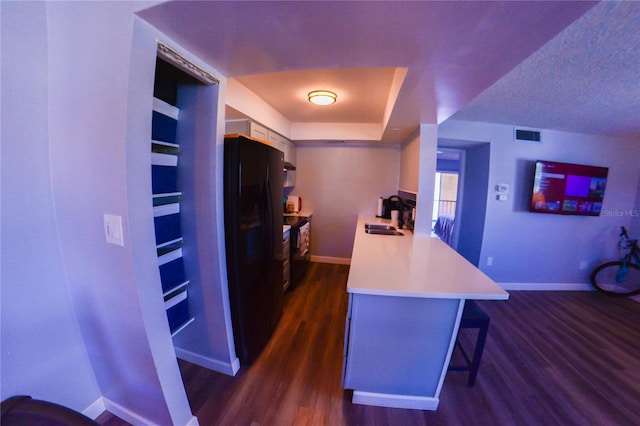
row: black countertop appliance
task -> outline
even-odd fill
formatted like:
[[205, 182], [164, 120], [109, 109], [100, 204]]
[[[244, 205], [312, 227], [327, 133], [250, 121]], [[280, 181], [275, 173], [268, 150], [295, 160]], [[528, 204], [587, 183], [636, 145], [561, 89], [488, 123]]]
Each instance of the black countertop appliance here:
[[413, 231], [413, 226], [415, 218], [412, 215], [412, 209], [416, 206], [415, 200], [404, 200], [400, 197], [396, 195], [391, 196], [382, 200], [382, 209], [381, 216], [377, 216], [382, 218], [391, 219], [391, 212], [396, 209], [399, 213], [398, 227], [403, 228]]
[[243, 136], [224, 139], [224, 198], [227, 269], [231, 313], [236, 352], [242, 364], [249, 364], [255, 360], [268, 341], [281, 315], [283, 307], [282, 205], [283, 193], [283, 153], [272, 147]]
[[391, 219], [391, 211], [396, 210], [401, 211], [403, 207], [403, 201], [399, 196], [393, 195], [383, 200], [382, 211], [382, 218]]

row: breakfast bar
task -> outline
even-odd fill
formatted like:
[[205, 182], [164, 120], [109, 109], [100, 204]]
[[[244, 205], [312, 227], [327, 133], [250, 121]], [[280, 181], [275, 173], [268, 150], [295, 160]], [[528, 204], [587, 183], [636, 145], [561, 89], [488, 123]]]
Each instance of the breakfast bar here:
[[502, 288], [437, 237], [413, 235], [407, 231], [377, 233], [364, 229], [367, 224], [390, 226], [390, 220], [361, 216], [358, 220], [347, 286], [349, 305], [346, 319], [342, 384], [344, 388], [353, 390], [353, 403], [412, 409], [436, 410], [456, 338], [465, 300], [507, 300], [509, 295]]

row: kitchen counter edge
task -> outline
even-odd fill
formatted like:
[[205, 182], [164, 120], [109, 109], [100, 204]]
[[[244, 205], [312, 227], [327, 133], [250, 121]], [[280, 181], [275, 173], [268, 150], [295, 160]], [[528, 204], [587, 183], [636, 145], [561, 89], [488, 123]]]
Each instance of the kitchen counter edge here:
[[[510, 297], [505, 290], [436, 236], [416, 236], [402, 229], [404, 236], [372, 235], [365, 232], [365, 223], [391, 224], [389, 220], [371, 216], [359, 216], [358, 220], [347, 287], [347, 293], [384, 296], [449, 299], [506, 300]], [[387, 255], [391, 249], [395, 256]]]

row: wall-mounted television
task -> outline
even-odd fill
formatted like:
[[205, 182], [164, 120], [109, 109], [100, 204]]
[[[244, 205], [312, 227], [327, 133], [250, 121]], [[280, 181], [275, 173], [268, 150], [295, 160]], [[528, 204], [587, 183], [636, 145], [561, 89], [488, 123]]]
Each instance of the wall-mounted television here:
[[548, 213], [566, 215], [600, 216], [608, 174], [608, 167], [602, 167], [538, 160], [535, 164], [535, 170], [530, 208], [530, 212]]

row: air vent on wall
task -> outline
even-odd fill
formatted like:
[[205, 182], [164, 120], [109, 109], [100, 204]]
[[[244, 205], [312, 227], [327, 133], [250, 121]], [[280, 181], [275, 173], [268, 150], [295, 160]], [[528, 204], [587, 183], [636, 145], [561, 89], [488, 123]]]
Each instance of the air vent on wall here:
[[538, 130], [522, 128], [514, 128], [514, 139], [517, 143], [519, 141], [530, 142], [534, 142], [541, 143], [541, 132]]

